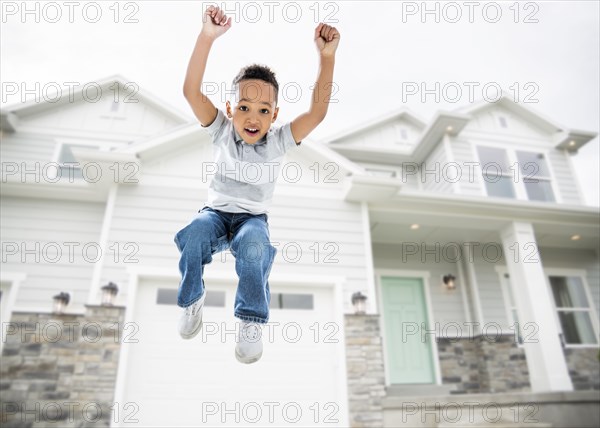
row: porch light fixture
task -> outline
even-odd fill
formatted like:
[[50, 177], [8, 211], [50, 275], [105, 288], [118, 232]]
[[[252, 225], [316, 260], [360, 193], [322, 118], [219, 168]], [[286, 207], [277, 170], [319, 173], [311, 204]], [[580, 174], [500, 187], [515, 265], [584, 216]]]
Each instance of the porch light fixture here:
[[412, 224], [410, 227], [410, 229], [415, 230], [419, 229], [420, 225], [418, 224]]
[[361, 292], [356, 292], [352, 294], [351, 300], [352, 304], [354, 307], [354, 313], [358, 315], [359, 314], [365, 314], [366, 312], [366, 304], [367, 296], [363, 295]]
[[571, 147], [574, 147], [576, 144], [577, 143], [573, 140], [572, 139], [569, 143], [570, 148]]
[[101, 287], [102, 293], [102, 306], [113, 306], [115, 297], [118, 293], [118, 287], [114, 282], [109, 282], [106, 286]]
[[66, 292], [60, 292], [60, 293], [54, 296], [53, 297], [53, 312], [57, 314], [60, 314], [64, 312], [65, 307], [69, 304], [70, 298], [70, 294]]
[[454, 290], [456, 287], [455, 279], [457, 279], [452, 274], [448, 274], [443, 276], [443, 281], [445, 285], [448, 290]]
[[573, 235], [572, 235], [570, 239], [574, 241], [580, 240], [581, 238], [581, 236], [577, 234]]
[[446, 131], [449, 132], [453, 131], [453, 127], [451, 126], [447, 126]]

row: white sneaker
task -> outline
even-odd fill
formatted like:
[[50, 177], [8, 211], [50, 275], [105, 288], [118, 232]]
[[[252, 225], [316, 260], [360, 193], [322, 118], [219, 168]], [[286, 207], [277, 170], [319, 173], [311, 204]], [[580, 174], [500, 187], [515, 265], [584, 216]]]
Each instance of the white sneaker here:
[[239, 362], [247, 364], [253, 363], [257, 361], [261, 358], [263, 349], [262, 340], [262, 328], [259, 323], [251, 322], [241, 321], [239, 325], [238, 338], [235, 351], [236, 358]]
[[206, 292], [206, 290], [201, 298], [193, 304], [185, 308], [183, 313], [179, 321], [179, 332], [182, 338], [187, 339], [191, 339], [199, 333], [202, 327], [202, 313]]

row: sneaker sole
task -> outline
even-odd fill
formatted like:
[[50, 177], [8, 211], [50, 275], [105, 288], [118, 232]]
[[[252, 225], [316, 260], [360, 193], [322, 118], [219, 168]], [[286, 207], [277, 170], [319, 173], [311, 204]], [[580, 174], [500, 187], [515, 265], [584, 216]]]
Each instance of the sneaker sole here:
[[185, 335], [180, 332], [180, 335], [182, 338], [187, 340], [196, 337], [201, 330], [202, 328], [202, 319], [197, 329], [188, 335]]
[[260, 359], [262, 355], [262, 351], [258, 354], [253, 356], [244, 358], [238, 354], [237, 350], [236, 348], [235, 353], [236, 358], [240, 363], [249, 364], [254, 363]]

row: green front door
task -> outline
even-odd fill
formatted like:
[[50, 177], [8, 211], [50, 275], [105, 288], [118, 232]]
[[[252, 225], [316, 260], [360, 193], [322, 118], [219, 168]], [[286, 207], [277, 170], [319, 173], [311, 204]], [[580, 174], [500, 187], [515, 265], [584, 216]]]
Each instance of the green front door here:
[[423, 282], [420, 278], [408, 278], [384, 276], [381, 280], [385, 334], [385, 344], [390, 384], [412, 384], [435, 383], [435, 379], [431, 345], [433, 334], [426, 334], [423, 328], [430, 330], [428, 321]]

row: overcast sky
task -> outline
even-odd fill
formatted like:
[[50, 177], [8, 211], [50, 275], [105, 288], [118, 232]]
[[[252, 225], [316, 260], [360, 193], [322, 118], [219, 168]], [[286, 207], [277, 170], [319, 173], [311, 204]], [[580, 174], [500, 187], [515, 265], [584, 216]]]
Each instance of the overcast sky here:
[[[312, 33], [320, 20], [337, 27], [341, 34], [334, 77], [337, 87], [327, 118], [310, 137], [321, 139], [404, 106], [428, 121], [439, 110], [451, 110], [469, 104], [469, 87], [463, 82], [478, 82], [473, 95], [481, 100], [483, 85], [488, 85], [490, 99], [494, 96], [493, 88], [499, 85], [525, 106], [532, 107], [564, 127], [599, 132], [600, 67], [599, 1], [527, 2], [477, 2], [471, 9], [467, 2], [427, 2], [430, 10], [439, 9], [439, 23], [434, 13], [423, 15], [422, 2], [298, 2], [260, 1], [256, 2], [215, 2], [233, 12], [233, 28], [215, 43], [204, 79], [229, 89], [230, 81], [242, 66], [255, 62], [267, 64], [275, 70], [285, 94], [280, 94], [280, 118], [286, 122], [307, 109], [310, 101], [310, 86], [316, 78], [318, 59]], [[149, 1], [121, 2], [111, 9], [112, 1], [99, 3], [102, 14], [94, 24], [96, 10], [91, 2], [82, 1], [73, 10], [73, 23], [69, 22], [69, 9], [62, 1], [52, 2], [60, 7], [63, 16], [54, 23], [57, 9], [44, 2], [28, 2], [28, 8], [40, 10], [39, 23], [34, 15], [21, 15], [22, 2], [2, 1], [1, 58], [0, 81], [24, 83], [30, 88], [36, 83], [92, 82], [118, 73], [178, 109], [193, 117], [182, 95], [182, 87], [188, 61], [201, 25], [201, 13], [209, 2], [191, 1]], [[573, 158], [588, 205], [599, 205], [599, 153], [597, 137]], [[433, 89], [438, 81], [441, 87], [462, 88], [462, 98], [453, 103], [456, 92], [447, 92], [437, 103], [432, 94], [423, 101], [420, 94], [410, 95], [405, 89], [411, 82]], [[6, 97], [3, 93], [2, 105], [19, 103], [21, 94]], [[218, 94], [211, 97], [218, 106], [222, 97]]]

